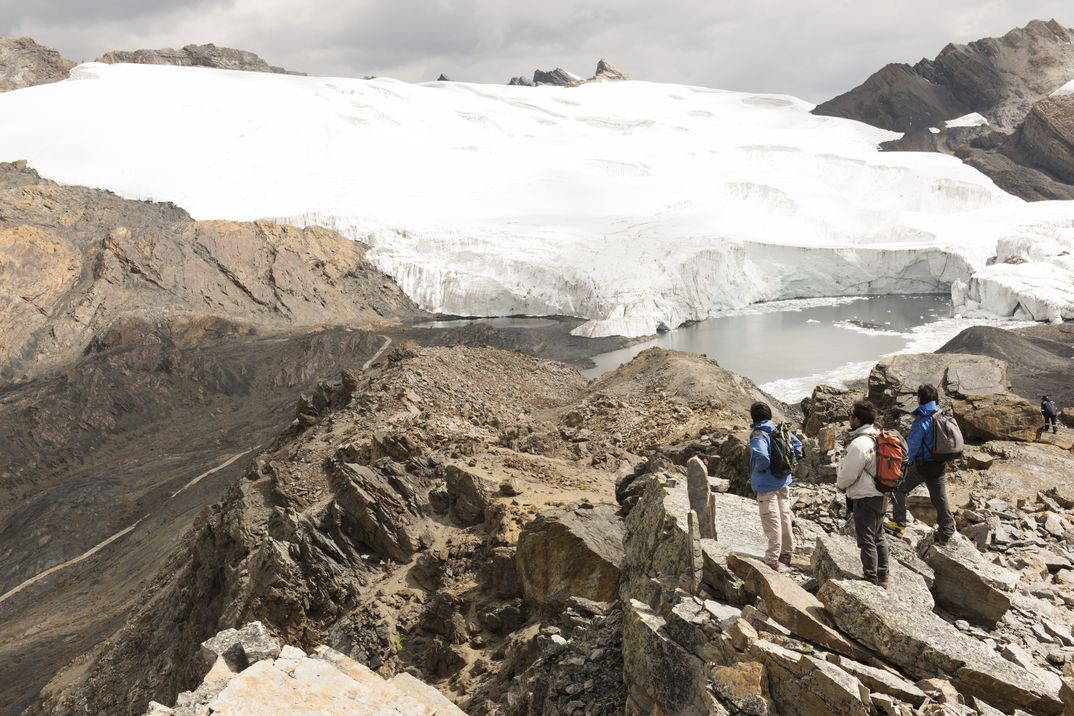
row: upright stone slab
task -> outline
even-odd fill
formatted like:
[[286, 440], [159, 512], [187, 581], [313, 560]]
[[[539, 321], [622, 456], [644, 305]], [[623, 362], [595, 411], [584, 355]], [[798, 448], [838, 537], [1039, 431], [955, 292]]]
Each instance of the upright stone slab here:
[[697, 513], [699, 531], [701, 539], [716, 539], [714, 516], [710, 510], [710, 505], [712, 504], [707, 471], [705, 464], [696, 456], [690, 458], [687, 464], [687, 485], [690, 509]]

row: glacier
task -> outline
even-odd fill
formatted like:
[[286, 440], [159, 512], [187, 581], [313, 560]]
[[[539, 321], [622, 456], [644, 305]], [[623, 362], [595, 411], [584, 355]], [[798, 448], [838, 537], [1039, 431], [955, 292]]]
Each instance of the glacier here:
[[[809, 114], [814, 105], [793, 97], [634, 81], [586, 84], [570, 88], [306, 77], [179, 67], [86, 64], [76, 67], [67, 81], [0, 94], [0, 161], [26, 160], [47, 178], [111, 190], [128, 198], [176, 202], [198, 219], [266, 220], [328, 227], [371, 246], [369, 257], [425, 309], [465, 316], [569, 314], [587, 319], [577, 334], [639, 336], [763, 300], [952, 291], [964, 309], [1045, 320], [1074, 317], [1064, 246], [1074, 246], [1074, 202], [1025, 203], [953, 157], [930, 153], [879, 152], [878, 145], [899, 135], [853, 121]], [[988, 263], [1000, 252], [1025, 254], [1023, 263]]]

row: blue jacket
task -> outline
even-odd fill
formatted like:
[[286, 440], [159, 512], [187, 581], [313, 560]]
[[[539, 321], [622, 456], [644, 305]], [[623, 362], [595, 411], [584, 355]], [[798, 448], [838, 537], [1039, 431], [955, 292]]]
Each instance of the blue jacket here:
[[935, 440], [933, 415], [940, 411], [936, 401], [931, 401], [920, 406], [912, 412], [915, 418], [907, 438], [907, 446], [910, 466], [916, 463], [933, 462], [932, 452]]
[[[770, 435], [777, 425], [769, 419], [758, 423], [753, 426], [753, 431], [759, 431], [764, 434], [753, 433], [750, 440], [750, 475], [751, 487], [755, 493], [769, 492], [781, 489], [791, 484], [793, 476], [777, 477], [770, 472]], [[795, 435], [791, 434], [792, 445], [797, 456], [801, 457], [803, 453], [802, 444]]]

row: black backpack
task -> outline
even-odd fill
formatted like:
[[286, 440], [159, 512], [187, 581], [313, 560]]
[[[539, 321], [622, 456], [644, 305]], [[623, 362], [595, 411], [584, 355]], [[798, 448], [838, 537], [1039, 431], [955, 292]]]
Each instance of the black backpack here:
[[792, 473], [798, 462], [798, 458], [791, 437], [791, 432], [787, 424], [780, 424], [770, 433], [760, 430], [755, 431], [763, 434], [768, 438], [769, 446], [770, 471], [774, 477], [786, 477]]

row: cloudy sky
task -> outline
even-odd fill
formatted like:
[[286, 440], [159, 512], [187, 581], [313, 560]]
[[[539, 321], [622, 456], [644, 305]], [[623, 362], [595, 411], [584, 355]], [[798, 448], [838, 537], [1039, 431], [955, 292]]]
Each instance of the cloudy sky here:
[[558, 65], [588, 77], [600, 56], [608, 58], [636, 78], [762, 92], [785, 92], [818, 102], [853, 86], [885, 63], [932, 57], [946, 44], [1002, 34], [1033, 19], [1056, 19], [1068, 26], [1074, 25], [1074, 5], [1068, 0], [899, 0], [607, 0], [526, 2], [515, 0], [135, 0], [0, 0], [0, 35], [27, 35], [77, 61], [92, 60], [107, 50], [170, 47], [209, 42], [255, 51], [271, 63], [312, 74], [354, 76], [373, 74], [413, 81], [433, 80], [441, 71], [458, 80], [502, 83], [510, 77]]

